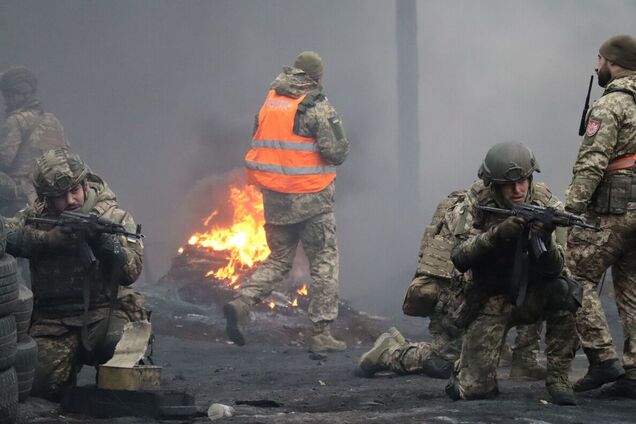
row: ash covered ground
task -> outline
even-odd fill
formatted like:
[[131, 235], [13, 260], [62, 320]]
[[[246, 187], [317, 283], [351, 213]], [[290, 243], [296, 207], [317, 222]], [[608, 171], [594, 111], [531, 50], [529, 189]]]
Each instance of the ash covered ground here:
[[[508, 368], [499, 368], [501, 396], [493, 401], [452, 402], [443, 392], [446, 382], [421, 376], [396, 376], [389, 374], [370, 379], [355, 377], [353, 371], [360, 355], [372, 345], [371, 340], [354, 343], [347, 351], [328, 355], [323, 359], [313, 359], [302, 344], [280, 345], [273, 338], [267, 344], [261, 336], [256, 338], [261, 341], [240, 347], [229, 344], [218, 330], [223, 320], [219, 312], [174, 299], [156, 286], [143, 288], [154, 310], [156, 339], [154, 358], [156, 363], [163, 366], [162, 384], [164, 389], [182, 390], [195, 395], [200, 416], [174, 422], [204, 423], [209, 421], [206, 411], [213, 402], [232, 406], [235, 410], [235, 416], [222, 418], [217, 422], [238, 423], [447, 423], [633, 423], [636, 400], [607, 398], [599, 390], [578, 395], [579, 407], [560, 407], [547, 403], [543, 383], [508, 379]], [[32, 398], [20, 405], [18, 423], [141, 423], [164, 422], [152, 419], [129, 417], [101, 419], [60, 412], [56, 404]], [[385, 328], [397, 324], [411, 339], [426, 338], [425, 320], [399, 318], [375, 321]], [[579, 352], [571, 373], [572, 380], [582, 376], [587, 366], [587, 359]], [[80, 386], [94, 382], [94, 370], [85, 368], [80, 375]], [[606, 298], [605, 304], [612, 321], [616, 324], [616, 313], [611, 300]], [[615, 337], [620, 340], [618, 326], [614, 324]], [[262, 406], [249, 406], [251, 402], [260, 402]], [[254, 330], [265, 331], [257, 325]]]

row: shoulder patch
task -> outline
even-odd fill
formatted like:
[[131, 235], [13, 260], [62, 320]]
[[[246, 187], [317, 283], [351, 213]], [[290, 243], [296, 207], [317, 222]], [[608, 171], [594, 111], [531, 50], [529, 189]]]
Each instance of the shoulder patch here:
[[596, 135], [601, 126], [601, 121], [600, 119], [590, 118], [587, 122], [585, 135], [588, 137], [592, 137]]

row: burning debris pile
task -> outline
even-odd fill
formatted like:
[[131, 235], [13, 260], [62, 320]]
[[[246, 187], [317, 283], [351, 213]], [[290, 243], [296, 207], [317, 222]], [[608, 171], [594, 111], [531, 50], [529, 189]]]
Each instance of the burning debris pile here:
[[[224, 321], [222, 315], [222, 305], [233, 298], [241, 284], [269, 254], [263, 227], [264, 223], [262, 200], [260, 192], [252, 186], [234, 184], [229, 187], [229, 198], [227, 207], [231, 209], [232, 220], [224, 226], [216, 222], [219, 215], [218, 208], [202, 221], [203, 230], [192, 235], [185, 246], [180, 247], [169, 271], [159, 282], [160, 286], [186, 305], [191, 305], [198, 313], [184, 313], [164, 322], [153, 318], [159, 332], [178, 333], [183, 336], [214, 338], [224, 340]], [[248, 335], [250, 342], [257, 343], [302, 345], [308, 336], [309, 321], [307, 313], [311, 291], [308, 260], [299, 246], [293, 269], [287, 277], [268, 298], [252, 309]], [[336, 336], [352, 344], [373, 341], [383, 326], [381, 319], [356, 311], [346, 301], [340, 301], [340, 315], [332, 328]]]

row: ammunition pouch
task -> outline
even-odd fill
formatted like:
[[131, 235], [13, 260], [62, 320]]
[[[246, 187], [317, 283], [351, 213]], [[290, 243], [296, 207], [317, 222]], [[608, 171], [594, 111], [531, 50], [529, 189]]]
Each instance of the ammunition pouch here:
[[636, 182], [631, 174], [612, 174], [605, 177], [598, 186], [592, 198], [591, 207], [596, 214], [605, 215], [609, 214], [616, 215], [621, 215], [626, 213], [627, 209], [627, 204], [636, 200]]
[[424, 276], [414, 278], [409, 286], [402, 306], [403, 314], [411, 316], [429, 317], [434, 312], [442, 289], [439, 281], [435, 278]]
[[581, 286], [574, 280], [565, 276], [561, 276], [546, 283], [545, 294], [546, 303], [545, 308], [547, 312], [567, 311], [573, 313], [575, 313], [581, 306], [583, 291]]

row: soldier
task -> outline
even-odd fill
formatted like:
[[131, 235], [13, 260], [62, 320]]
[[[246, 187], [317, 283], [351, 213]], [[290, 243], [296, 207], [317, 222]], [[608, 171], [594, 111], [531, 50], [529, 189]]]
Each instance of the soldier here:
[[[395, 327], [379, 336], [372, 349], [361, 356], [358, 366], [359, 373], [365, 377], [370, 377], [381, 371], [390, 370], [400, 374], [417, 374], [422, 373], [433, 378], [449, 378], [452, 370], [452, 365], [459, 357], [461, 348], [464, 325], [457, 322], [456, 309], [462, 302], [463, 277], [454, 268], [450, 256], [454, 240], [453, 233], [458, 217], [459, 206], [466, 196], [466, 191], [454, 191], [439, 203], [430, 224], [425, 229], [420, 248], [418, 267], [414, 278], [409, 285], [403, 304], [403, 311], [406, 315], [430, 317], [429, 332], [432, 338], [431, 342], [408, 342]], [[505, 359], [512, 362], [510, 374], [513, 378], [545, 379], [546, 369], [538, 364], [537, 357], [540, 338], [539, 334], [541, 323], [517, 327], [517, 336], [512, 355]], [[508, 353], [509, 346], [504, 343], [502, 347], [502, 357]]]
[[142, 270], [143, 248], [141, 241], [110, 234], [94, 234], [87, 240], [96, 258], [96, 264], [86, 264], [78, 255], [81, 240], [77, 235], [65, 233], [60, 227], [39, 223], [26, 222], [28, 218], [57, 218], [64, 210], [95, 214], [121, 224], [130, 232], [136, 231], [132, 215], [119, 208], [114, 194], [103, 179], [91, 172], [78, 156], [64, 149], [54, 149], [37, 159], [33, 176], [33, 183], [38, 197], [34, 205], [29, 206], [7, 222], [7, 251], [15, 256], [29, 258], [32, 277], [32, 289], [34, 296], [34, 309], [29, 333], [38, 345], [38, 359], [32, 393], [55, 400], [74, 385], [76, 375], [83, 364], [94, 365], [104, 363], [110, 358], [127, 322], [149, 319], [141, 295], [127, 287], [136, 281]]
[[[566, 194], [566, 210], [585, 215], [586, 220], [599, 224], [602, 231], [588, 232], [573, 227], [568, 238], [567, 265], [584, 287], [583, 304], [577, 315], [576, 324], [582, 347], [590, 363], [587, 374], [573, 386], [575, 391], [587, 391], [616, 380], [613, 390], [616, 394], [636, 398], [636, 182], [633, 178], [636, 160], [636, 39], [626, 34], [609, 38], [600, 48], [596, 70], [599, 85], [605, 89], [603, 95], [594, 103], [587, 116], [586, 129], [573, 170], [573, 178]], [[596, 288], [602, 277], [611, 265], [617, 306], [623, 324], [624, 338], [623, 369], [613, 344], [608, 325]]]
[[339, 116], [322, 92], [323, 63], [318, 53], [307, 51], [297, 56], [293, 67], [284, 66], [282, 73], [274, 80], [265, 102], [257, 116], [251, 147], [245, 158], [248, 180], [262, 189], [264, 207], [266, 237], [271, 254], [241, 286], [238, 297], [224, 306], [228, 338], [238, 345], [245, 345], [245, 338], [242, 327], [247, 319], [250, 307], [264, 299], [291, 269], [297, 245], [300, 241], [309, 260], [312, 280], [312, 296], [309, 307], [309, 317], [313, 325], [310, 346], [312, 351], [340, 351], [346, 348], [345, 343], [334, 339], [330, 332], [330, 323], [336, 319], [338, 312], [338, 270], [339, 266], [334, 209], [336, 166], [344, 162], [349, 150], [349, 143], [345, 136]]
[[11, 216], [28, 204], [32, 204], [37, 197], [30, 178], [35, 159], [50, 149], [68, 147], [62, 125], [52, 113], [44, 112], [36, 96], [37, 80], [31, 71], [24, 66], [9, 68], [0, 78], [0, 88], [6, 108], [6, 121], [0, 135], [0, 214]]
[[[573, 295], [578, 286], [572, 281], [564, 277], [563, 250], [557, 243], [553, 225], [535, 221], [528, 223], [522, 218], [515, 216], [508, 217], [479, 210], [477, 206], [488, 206], [507, 209], [518, 203], [530, 203], [545, 207], [560, 207], [560, 202], [543, 183], [533, 182], [533, 172], [540, 170], [532, 152], [521, 143], [508, 142], [497, 144], [489, 150], [479, 170], [479, 177], [484, 181], [476, 183], [469, 189], [454, 233], [456, 240], [450, 256], [458, 271], [465, 273], [471, 289], [465, 288], [465, 303], [476, 306], [476, 316], [465, 331], [460, 358], [445, 392], [453, 399], [482, 399], [498, 395], [496, 369], [504, 336], [510, 326], [546, 319], [547, 367], [546, 386], [554, 404], [575, 405], [576, 401], [568, 377], [569, 366], [574, 355], [574, 346], [569, 335], [575, 332], [573, 312], [577, 306]], [[542, 254], [524, 253], [525, 246], [531, 240], [535, 245], [543, 243], [545, 249]]]

